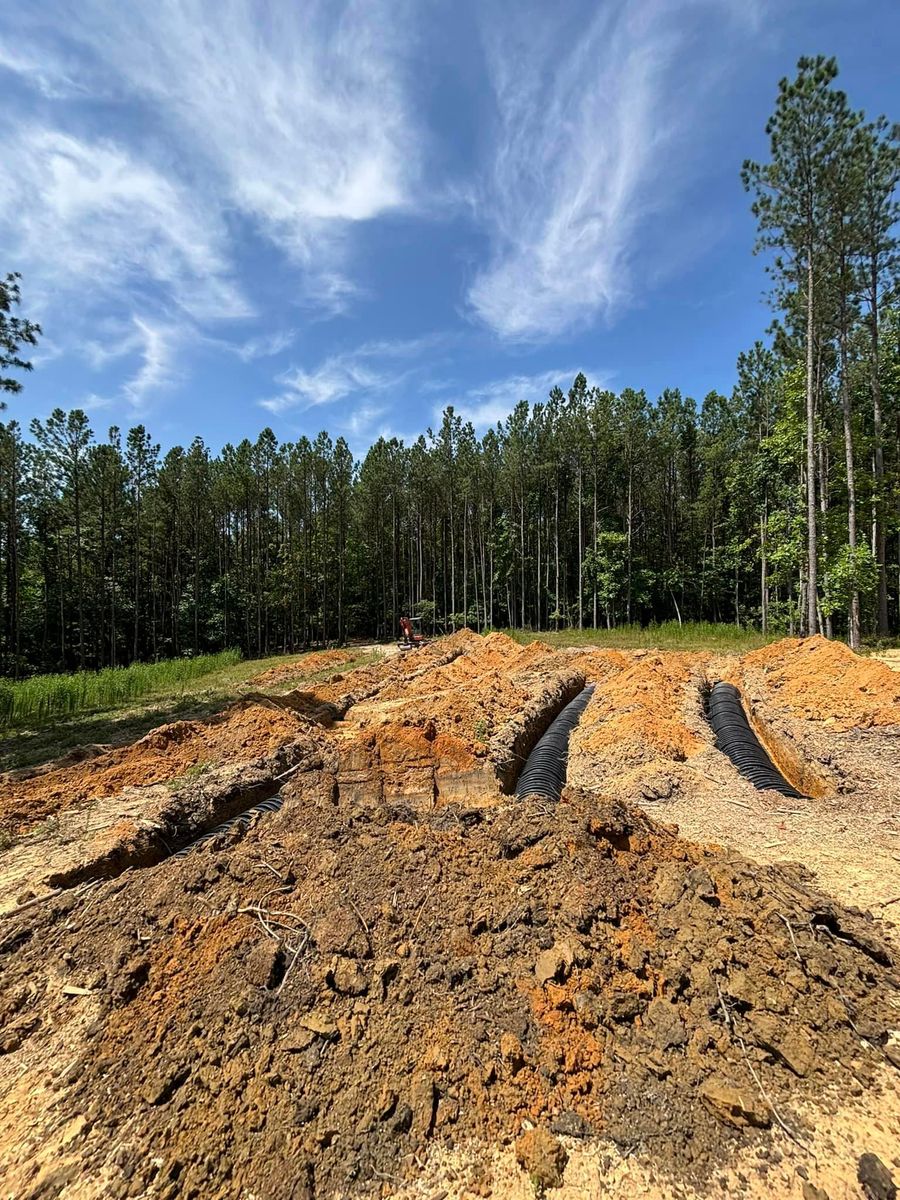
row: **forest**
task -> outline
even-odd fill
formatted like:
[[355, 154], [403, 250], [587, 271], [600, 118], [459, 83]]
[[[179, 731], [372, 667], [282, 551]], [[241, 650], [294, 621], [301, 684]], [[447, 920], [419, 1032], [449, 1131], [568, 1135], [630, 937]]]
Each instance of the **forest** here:
[[[900, 130], [882, 117], [869, 122], [837, 87], [834, 59], [801, 59], [794, 79], [781, 81], [767, 132], [771, 149], [766, 162], [745, 162], [742, 175], [771, 282], [772, 324], [737, 359], [732, 393], [690, 397], [673, 385], [656, 398], [629, 387], [614, 394], [579, 374], [567, 390], [522, 400], [506, 420], [481, 435], [452, 408], [411, 444], [382, 437], [356, 462], [347, 444], [326, 434], [280, 443], [271, 430], [217, 451], [200, 437], [163, 451], [147, 428], [93, 430], [85, 412], [58, 410], [24, 430], [14, 417], [0, 425], [0, 672], [15, 678], [38, 671], [96, 668], [235, 647], [252, 656], [356, 638], [392, 638], [402, 612], [420, 615], [426, 630], [474, 627], [582, 628], [664, 620], [730, 622], [801, 635], [817, 631], [851, 641], [895, 635], [900, 627], [900, 310], [897, 226]], [[0, 386], [14, 398], [41, 330], [19, 316], [19, 278], [11, 274], [0, 288]]]

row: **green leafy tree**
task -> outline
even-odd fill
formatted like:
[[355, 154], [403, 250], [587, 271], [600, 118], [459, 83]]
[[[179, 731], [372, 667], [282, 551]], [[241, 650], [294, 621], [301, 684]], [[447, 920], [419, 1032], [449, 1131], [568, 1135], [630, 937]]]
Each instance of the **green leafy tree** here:
[[817, 541], [815, 420], [817, 392], [816, 361], [816, 304], [818, 287], [823, 283], [829, 265], [826, 238], [829, 213], [829, 174], [842, 147], [847, 107], [845, 94], [831, 87], [839, 71], [833, 57], [800, 58], [795, 80], [781, 79], [775, 109], [765, 129], [770, 139], [771, 160], [765, 165], [746, 160], [742, 175], [745, 188], [754, 194], [753, 211], [759, 226], [758, 248], [776, 251], [770, 266], [782, 304], [785, 289], [796, 289], [802, 294], [805, 317], [806, 383], [807, 563], [807, 628], [813, 632], [817, 623]]
[[[4, 373], [10, 369], [26, 372], [32, 371], [32, 363], [20, 356], [23, 347], [35, 347], [42, 330], [38, 324], [13, 313], [21, 305], [20, 273], [9, 273], [0, 280], [0, 392], [17, 394], [22, 388], [22, 382]], [[0, 412], [6, 408], [5, 402], [0, 402]]]

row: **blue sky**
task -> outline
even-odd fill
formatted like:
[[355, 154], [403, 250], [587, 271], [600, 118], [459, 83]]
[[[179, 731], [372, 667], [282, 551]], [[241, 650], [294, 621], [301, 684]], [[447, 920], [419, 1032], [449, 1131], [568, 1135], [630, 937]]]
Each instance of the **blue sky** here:
[[378, 435], [416, 436], [451, 402], [482, 430], [523, 398], [536, 402], [579, 370], [611, 388], [678, 386], [693, 396], [732, 388], [734, 360], [768, 325], [763, 264], [752, 256], [754, 225], [738, 176], [743, 158], [766, 156], [765, 127], [780, 76], [792, 72], [799, 54], [836, 53], [852, 104], [900, 120], [900, 4], [895, 0], [531, 0], [204, 0], [31, 0], [0, 9], [0, 269], [22, 271], [26, 311], [45, 327], [34, 371], [6, 414], [24, 423], [58, 406], [87, 408], [97, 431], [144, 422], [165, 448], [201, 434], [214, 449], [270, 426], [282, 440], [327, 429], [361, 453]]

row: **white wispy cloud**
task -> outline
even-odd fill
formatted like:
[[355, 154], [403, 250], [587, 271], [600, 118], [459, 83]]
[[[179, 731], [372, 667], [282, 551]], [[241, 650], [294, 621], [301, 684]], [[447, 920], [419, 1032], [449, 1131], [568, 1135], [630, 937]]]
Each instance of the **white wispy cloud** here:
[[284, 329], [260, 335], [237, 344], [224, 343], [232, 350], [241, 361], [247, 363], [261, 359], [275, 356], [289, 348], [296, 339], [297, 331], [293, 329]]
[[[641, 282], [635, 278], [649, 217], [666, 209], [683, 180], [695, 128], [693, 119], [710, 78], [721, 69], [729, 27], [750, 35], [755, 22], [741, 16], [734, 0], [631, 0], [626, 4], [596, 4], [590, 23], [577, 25], [556, 7], [531, 4], [516, 19], [508, 4], [491, 8], [485, 27], [486, 50], [496, 99], [497, 129], [489, 175], [474, 205], [491, 238], [490, 262], [472, 280], [467, 299], [474, 314], [502, 337], [530, 341], [550, 339], [628, 304]], [[715, 53], [704, 53], [704, 39], [712, 27], [716, 30]], [[758, 5], [751, 0], [741, 7], [753, 13]]]
[[71, 72], [71, 53], [60, 63], [58, 46], [47, 33], [54, 23], [81, 52], [82, 84], [86, 88], [140, 102], [167, 133], [176, 160], [209, 205], [241, 212], [303, 268], [298, 296], [329, 312], [343, 311], [358, 289], [351, 276], [347, 235], [353, 225], [410, 205], [420, 177], [421, 136], [404, 79], [414, 11], [405, 0], [308, 0], [301, 4], [260, 5], [253, 0], [161, 0], [153, 5], [123, 4], [118, 0], [85, 0], [75, 8], [63, 0], [44, 0], [40, 13], [9, 18], [26, 49], [18, 56], [26, 75], [36, 60], [46, 63], [41, 78]]
[[148, 399], [171, 386], [177, 380], [176, 351], [183, 337], [183, 329], [135, 317], [134, 322], [140, 342], [140, 362], [137, 370], [124, 384], [122, 394], [134, 414], [144, 412]]
[[[533, 405], [545, 401], [553, 387], [558, 386], [566, 393], [581, 368], [553, 369], [531, 374], [514, 374], [469, 388], [454, 403], [455, 410], [480, 432], [505, 420], [520, 401], [524, 400]], [[607, 386], [611, 377], [607, 372], [585, 371], [590, 386]], [[445, 405], [435, 407], [435, 419], [439, 419]]]
[[36, 125], [25, 125], [0, 131], [0, 157], [5, 165], [0, 177], [0, 232], [12, 260], [28, 269], [33, 298], [44, 308], [64, 296], [67, 308], [79, 296], [76, 316], [100, 297], [119, 296], [130, 287], [155, 285], [171, 304], [197, 319], [248, 316], [250, 310], [230, 276], [223, 224], [195, 205], [187, 191], [118, 144], [107, 140], [85, 140]]
[[143, 316], [135, 316], [126, 324], [114, 318], [101, 322], [103, 339], [85, 342], [83, 356], [96, 371], [103, 371], [112, 363], [121, 362], [131, 364], [121, 384], [113, 391], [89, 394], [80, 404], [87, 409], [126, 409], [128, 419], [135, 419], [145, 415], [154, 399], [171, 388], [180, 380], [182, 373], [178, 365], [178, 354], [188, 336], [188, 328], [183, 324], [173, 324]]
[[274, 414], [280, 414], [296, 409], [303, 411], [315, 407], [352, 399], [355, 404], [373, 411], [382, 407], [376, 401], [425, 368], [424, 355], [438, 348], [444, 339], [435, 334], [416, 339], [372, 341], [350, 350], [329, 356], [313, 367], [292, 367], [277, 378], [280, 390], [276, 395], [260, 401], [261, 406]]

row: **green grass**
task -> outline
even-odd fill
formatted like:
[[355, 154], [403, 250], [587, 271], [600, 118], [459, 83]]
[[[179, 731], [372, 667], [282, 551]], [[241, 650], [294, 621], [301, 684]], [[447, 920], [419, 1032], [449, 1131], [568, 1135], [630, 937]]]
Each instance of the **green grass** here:
[[182, 692], [194, 681], [232, 666], [240, 661], [240, 651], [227, 650], [216, 654], [160, 661], [156, 663], [135, 663], [128, 667], [63, 674], [38, 675], [18, 682], [0, 680], [0, 725], [11, 729], [44, 724], [59, 717], [123, 706], [154, 695]]
[[48, 721], [29, 719], [0, 733], [0, 771], [31, 767], [64, 754], [72, 748], [93, 744], [114, 745], [128, 744], [162, 724], [177, 720], [202, 720], [221, 710], [230, 703], [256, 691], [276, 695], [297, 686], [307, 687], [336, 673], [349, 671], [373, 661], [376, 656], [359, 652], [352, 660], [336, 668], [327, 668], [300, 680], [287, 680], [275, 685], [257, 685], [250, 681], [274, 666], [302, 662], [304, 655], [276, 655], [256, 660], [241, 660], [235, 654], [208, 673], [188, 680], [160, 682], [160, 690], [152, 695], [114, 702], [95, 709], [60, 714]]
[[763, 634], [758, 631], [733, 625], [704, 622], [679, 623], [672, 621], [643, 627], [636, 625], [625, 625], [610, 629], [568, 629], [557, 632], [533, 632], [525, 630], [509, 629], [503, 631], [523, 645], [539, 639], [557, 647], [592, 647], [616, 649], [632, 649], [651, 648], [667, 650], [698, 651], [703, 650], [727, 653], [740, 653], [755, 649], [779, 639], [783, 634]]

